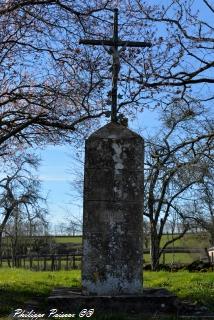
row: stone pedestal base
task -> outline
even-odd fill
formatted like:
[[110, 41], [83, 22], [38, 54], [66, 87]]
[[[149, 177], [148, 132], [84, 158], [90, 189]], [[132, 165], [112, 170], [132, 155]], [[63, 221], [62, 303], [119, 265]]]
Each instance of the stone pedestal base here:
[[56, 288], [48, 299], [49, 309], [53, 308], [58, 309], [58, 312], [69, 313], [74, 313], [78, 314], [84, 309], [90, 310], [91, 309], [95, 309], [94, 314], [98, 315], [100, 314], [119, 313], [123, 314], [125, 313], [129, 314], [134, 313], [150, 314], [165, 313], [176, 314], [177, 310], [177, 305], [176, 296], [165, 289], [160, 288], [150, 289], [144, 289], [142, 295], [132, 295], [110, 296], [87, 296], [82, 294], [80, 289]]

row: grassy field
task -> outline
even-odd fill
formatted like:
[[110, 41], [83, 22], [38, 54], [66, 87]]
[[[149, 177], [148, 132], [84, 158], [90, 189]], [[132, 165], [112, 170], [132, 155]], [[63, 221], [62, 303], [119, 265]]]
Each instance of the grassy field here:
[[82, 236], [76, 236], [74, 237], [70, 236], [66, 237], [65, 235], [65, 237], [61, 236], [58, 236], [54, 237], [54, 238], [57, 244], [58, 243], [67, 243], [82, 244]]
[[200, 273], [190, 273], [185, 271], [175, 272], [177, 273], [170, 272], [166, 272], [160, 271], [162, 272], [144, 272], [144, 287], [164, 287], [177, 294], [178, 297], [182, 299], [187, 299], [192, 301], [201, 303], [209, 307], [210, 310], [214, 310], [214, 272]]
[[[209, 240], [207, 234], [199, 233], [201, 234], [187, 234], [182, 238], [174, 242], [174, 247], [195, 248], [208, 248], [209, 246]], [[176, 253], [174, 254], [170, 253], [166, 253], [165, 256], [165, 263], [169, 264], [174, 263], [190, 263], [194, 261], [202, 258], [203, 254], [197, 253]], [[78, 237], [55, 237], [55, 241], [58, 243], [73, 243], [77, 244], [77, 243], [81, 244], [82, 242], [82, 237], [80, 236]], [[172, 239], [171, 235], [164, 234], [161, 241], [161, 246], [163, 246], [166, 242], [167, 241]], [[145, 263], [150, 263], [150, 258], [149, 254], [144, 254], [144, 259]], [[162, 255], [161, 262], [162, 263], [163, 261], [163, 257]]]
[[[208, 247], [210, 246], [209, 242], [208, 235], [204, 233], [192, 234], [194, 233], [188, 233], [184, 235], [184, 237], [174, 242], [174, 246], [176, 247], [195, 248], [203, 248]], [[161, 246], [163, 246], [166, 242], [167, 241], [172, 239], [172, 236], [170, 235], [164, 234], [161, 240]], [[169, 245], [172, 246], [172, 245], [173, 244]]]
[[[174, 247], [195, 248], [202, 248], [202, 249], [210, 247], [209, 242], [208, 235], [204, 233], [193, 234], [191, 233], [192, 234], [187, 234], [182, 238], [174, 242]], [[165, 256], [165, 263], [169, 264], [172, 263], [190, 263], [194, 261], [195, 260], [201, 259], [203, 254], [197, 253], [178, 253], [174, 254], [170, 253], [166, 253]], [[73, 243], [78, 244], [76, 243], [82, 244], [82, 237], [80, 236], [78, 237], [56, 237], [54, 238], [57, 243]], [[163, 246], [166, 242], [167, 241], [172, 239], [171, 235], [164, 234], [161, 240], [161, 246]], [[145, 263], [150, 263], [150, 258], [149, 254], [144, 254], [144, 259]], [[162, 255], [161, 262], [162, 263], [163, 261], [163, 257]]]
[[[206, 234], [201, 233], [195, 234], [189, 233], [191, 234], [187, 234], [182, 238], [174, 242], [174, 246], [177, 247], [197, 248], [201, 248], [210, 247], [209, 242], [208, 235]], [[81, 244], [82, 242], [82, 237], [80, 236], [74, 236], [76, 237], [68, 236], [64, 236], [66, 237], [60, 236], [55, 236], [54, 238], [57, 243], [73, 243], [77, 244], [77, 243]], [[166, 242], [167, 241], [172, 239], [171, 235], [164, 234], [161, 240], [161, 246], [163, 246]]]
[[17, 269], [1, 268], [0, 271], [0, 315], [7, 315], [13, 311], [17, 307], [21, 307], [25, 301], [33, 297], [41, 296], [42, 297], [47, 297], [53, 288], [59, 286], [70, 286], [75, 287], [80, 286], [80, 271], [74, 271], [44, 272], [35, 272], [28, 270], [21, 269]]
[[[199, 260], [201, 257], [202, 256], [198, 253], [176, 253], [174, 254], [170, 253], [166, 253], [165, 256], [165, 264], [180, 263], [189, 264], [196, 260]], [[150, 263], [150, 255], [148, 254], [144, 254], [144, 259], [145, 263]], [[164, 263], [163, 259], [163, 255], [162, 254], [160, 261], [160, 263]]]
[[[71, 286], [76, 287], [80, 286], [81, 280], [80, 281], [81, 276], [80, 271], [69, 271], [47, 272], [36, 272], [20, 269], [14, 269], [2, 268], [0, 271], [0, 316], [4, 316], [8, 315], [16, 308], [21, 307], [25, 301], [38, 296], [46, 298], [54, 287], [61, 286]], [[195, 302], [199, 302], [209, 307], [210, 310], [214, 310], [214, 273], [197, 273], [179, 272], [173, 273], [160, 271], [162, 272], [144, 272], [144, 287], [164, 287], [175, 293], [182, 299], [187, 299]]]
[[[193, 248], [202, 248], [200, 249], [209, 248], [209, 242], [208, 235], [204, 233], [193, 234], [187, 234], [182, 238], [178, 240], [174, 243], [174, 247]], [[171, 264], [172, 263], [182, 263], [189, 264], [196, 260], [203, 258], [205, 254], [204, 250], [200, 253], [166, 253], [164, 258], [163, 254], [159, 263]], [[69, 236], [54, 236], [50, 238], [52, 238], [56, 243], [60, 244], [67, 243], [72, 244], [77, 244], [82, 245], [82, 236], [76, 236], [75, 237]], [[172, 236], [168, 234], [164, 234], [161, 241], [161, 246], [163, 246], [167, 240], [171, 240]], [[144, 254], [144, 259], [145, 263], [150, 263], [150, 258], [149, 254]], [[40, 268], [37, 268], [37, 263], [38, 262], [34, 261], [34, 270]], [[62, 262], [62, 267], [66, 270], [65, 262]], [[5, 266], [8, 266], [6, 261], [2, 264]], [[50, 265], [50, 261], [47, 263]]]

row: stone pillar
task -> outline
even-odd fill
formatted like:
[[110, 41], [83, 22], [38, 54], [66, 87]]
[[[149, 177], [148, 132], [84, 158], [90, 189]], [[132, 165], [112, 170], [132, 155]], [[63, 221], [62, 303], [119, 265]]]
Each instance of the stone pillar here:
[[143, 180], [144, 146], [142, 137], [121, 125], [113, 123], [109, 123], [91, 135], [86, 142], [85, 159], [84, 200], [83, 231], [83, 255], [82, 278], [82, 292], [86, 295], [129, 295], [142, 293], [142, 269], [143, 243], [142, 234], [143, 230], [142, 226], [143, 214]]

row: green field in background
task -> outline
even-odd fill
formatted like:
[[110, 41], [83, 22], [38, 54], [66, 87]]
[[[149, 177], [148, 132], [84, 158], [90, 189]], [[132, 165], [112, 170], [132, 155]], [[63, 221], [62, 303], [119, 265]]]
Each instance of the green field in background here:
[[[206, 248], [210, 246], [209, 242], [209, 238], [207, 234], [203, 233], [194, 234], [190, 233], [192, 234], [185, 234], [183, 238], [180, 239], [175, 241], [174, 244], [170, 244], [170, 248], [171, 247], [174, 245], [176, 247], [197, 248]], [[161, 246], [163, 246], [167, 241], [172, 239], [172, 236], [170, 235], [164, 234], [161, 240]]]
[[[210, 246], [209, 242], [208, 235], [203, 233], [194, 234], [190, 233], [192, 234], [188, 234], [184, 235], [184, 237], [180, 239], [175, 241], [174, 244], [175, 247], [179, 247], [196, 248], [203, 248], [208, 247]], [[63, 236], [56, 236], [52, 238], [58, 243], [82, 243], [82, 237], [80, 236], [75, 237], [69, 236], [61, 237]], [[161, 246], [163, 246], [166, 242], [167, 241], [172, 239], [171, 235], [164, 234], [161, 240]], [[170, 245], [172, 248], [173, 244]]]
[[[185, 248], [200, 248], [204, 249], [209, 247], [209, 242], [208, 235], [204, 233], [193, 234], [188, 233], [182, 238], [178, 240], [169, 246]], [[201, 259], [201, 258], [205, 257], [205, 253], [202, 249], [202, 253], [165, 253], [165, 258], [162, 254], [160, 261], [160, 263], [172, 264], [173, 263], [183, 263], [187, 264], [191, 263], [195, 260]], [[82, 236], [52, 236], [51, 239], [57, 243], [61, 244], [66, 243], [73, 244], [77, 245], [78, 243], [81, 247], [82, 241]], [[173, 236], [166, 234], [164, 234], [161, 240], [161, 247], [165, 244], [166, 241], [170, 240]], [[144, 254], [144, 263], [150, 263], [150, 258], [149, 254]], [[66, 262], [62, 260], [62, 269], [66, 269]], [[42, 270], [42, 267], [38, 268], [36, 266], [36, 258], [34, 264], [34, 270], [38, 269]], [[47, 265], [50, 270], [51, 262], [47, 260]], [[3, 261], [3, 266], [8, 266], [7, 261]], [[30, 264], [26, 260], [26, 268]], [[42, 259], [40, 266], [42, 266]], [[76, 264], [79, 266], [79, 263]]]
[[67, 243], [82, 244], [82, 236], [76, 236], [74, 237], [70, 236], [66, 237], [68, 236], [63, 237], [59, 236], [56, 236], [52, 238], [55, 239], [56, 243]]
[[[174, 253], [176, 254], [169, 253], [165, 253], [165, 264], [180, 263], [189, 264], [196, 260], [199, 260], [201, 257], [199, 253]], [[150, 255], [148, 254], [144, 254], [143, 258], [145, 263], [150, 263]], [[164, 261], [163, 254], [160, 259], [160, 264], [164, 263]]]
[[[204, 233], [187, 233], [189, 234], [184, 235], [184, 237], [180, 239], [175, 241], [174, 244], [170, 244], [170, 248], [174, 245], [175, 247], [200, 248], [210, 247], [209, 240], [208, 235]], [[51, 239], [57, 243], [68, 243], [81, 244], [82, 242], [82, 236], [50, 236], [50, 240]], [[163, 246], [166, 242], [167, 241], [172, 239], [172, 236], [168, 234], [164, 234], [162, 237], [161, 242], [161, 246]], [[37, 237], [38, 239], [41, 238], [41, 239], [44, 237]], [[3, 239], [4, 243], [6, 239]], [[27, 238], [26, 236], [26, 240], [27, 242]], [[175, 234], [174, 237], [176, 236]]]

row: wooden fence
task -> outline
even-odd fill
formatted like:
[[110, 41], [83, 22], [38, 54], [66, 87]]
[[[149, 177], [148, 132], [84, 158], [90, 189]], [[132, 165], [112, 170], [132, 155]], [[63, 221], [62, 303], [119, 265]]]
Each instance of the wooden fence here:
[[[39, 271], [47, 271], [64, 270], [68, 270], [77, 269], [81, 268], [82, 254], [82, 248], [77, 248], [72, 250], [68, 253], [56, 254], [36, 254], [22, 255], [18, 255], [14, 257], [10, 256], [3, 256], [0, 262], [0, 266], [6, 266], [11, 267], [24, 268]], [[165, 254], [170, 253], [176, 254], [177, 253], [199, 253], [202, 257], [202, 255], [206, 256], [204, 249], [196, 248], [180, 248], [168, 248], [164, 250], [163, 255], [163, 261], [165, 261]], [[144, 253], [147, 254], [151, 251], [148, 249], [144, 249]]]
[[24, 268], [33, 270], [38, 271], [49, 271], [64, 270], [68, 270], [77, 269], [81, 267], [82, 251], [76, 250], [73, 252], [62, 254], [54, 254], [22, 255], [18, 255], [14, 257], [10, 256], [3, 256], [0, 262], [0, 266], [6, 266], [11, 267]]

